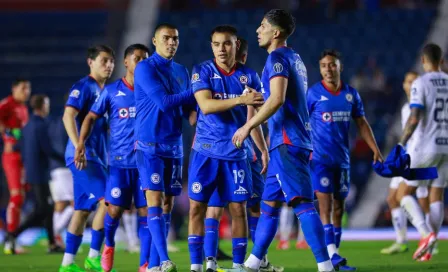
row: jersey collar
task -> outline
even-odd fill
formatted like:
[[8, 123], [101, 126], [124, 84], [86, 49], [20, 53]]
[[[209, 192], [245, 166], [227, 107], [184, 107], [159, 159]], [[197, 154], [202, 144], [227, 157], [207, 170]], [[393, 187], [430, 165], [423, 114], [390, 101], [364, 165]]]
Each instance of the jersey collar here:
[[325, 83], [323, 79], [321, 82], [324, 88], [331, 94], [336, 96], [340, 94], [343, 84], [342, 80], [341, 79], [341, 83], [337, 91], [335, 92], [331, 90], [330, 89]]
[[123, 76], [122, 81], [127, 88], [128, 88], [132, 91], [134, 91], [134, 86], [131, 85], [127, 82], [125, 76], [124, 78]]
[[153, 52], [155, 53], [153, 54], [156, 61], [161, 64], [164, 65], [168, 66], [172, 65], [173, 61], [173, 59], [170, 60], [166, 59], [158, 54], [157, 52]]
[[221, 73], [225, 76], [230, 76], [234, 74], [236, 70], [236, 68], [238, 64], [238, 62], [235, 62], [235, 64], [230, 71], [231, 72], [227, 72], [221, 68], [219, 66], [216, 62], [216, 59], [213, 60], [213, 61], [216, 67], [219, 71]]

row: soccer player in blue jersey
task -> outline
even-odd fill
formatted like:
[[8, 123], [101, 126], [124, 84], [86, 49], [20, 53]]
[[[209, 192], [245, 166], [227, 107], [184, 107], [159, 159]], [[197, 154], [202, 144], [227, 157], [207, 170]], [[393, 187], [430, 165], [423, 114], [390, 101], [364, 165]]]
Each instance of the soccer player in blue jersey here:
[[107, 80], [111, 76], [114, 66], [114, 52], [109, 46], [100, 45], [88, 48], [87, 62], [90, 68], [90, 74], [73, 85], [64, 111], [63, 120], [65, 128], [69, 137], [65, 155], [66, 163], [72, 172], [74, 183], [74, 206], [75, 210], [69, 226], [66, 238], [66, 249], [59, 272], [84, 271], [74, 263], [74, 259], [80, 246], [85, 225], [89, 214], [96, 209], [99, 201], [99, 206], [92, 224], [92, 240], [89, 254], [84, 263], [85, 268], [94, 271], [101, 271], [100, 257], [99, 253], [104, 239], [104, 220], [106, 209], [104, 197], [107, 174], [106, 170], [107, 164], [107, 120], [105, 116], [99, 117], [86, 144], [86, 159], [89, 163], [84, 170], [80, 170], [86, 161], [74, 162], [75, 150], [79, 142], [78, 132], [91, 107], [99, 97]]
[[186, 113], [182, 106], [187, 106], [195, 101], [190, 88], [188, 71], [185, 67], [173, 61], [174, 56], [179, 44], [179, 35], [176, 27], [169, 24], [162, 24], [156, 27], [153, 41], [156, 51], [152, 56], [138, 64], [135, 70], [135, 96], [137, 113], [135, 124], [135, 142], [137, 164], [143, 189], [145, 193], [148, 209], [147, 223], [151, 233], [153, 245], [151, 251], [148, 271], [155, 271], [172, 272], [177, 271], [176, 265], [168, 257], [166, 237], [168, 233], [171, 214], [175, 196], [180, 195], [182, 188], [181, 182], [183, 149], [182, 144], [182, 118]]
[[374, 162], [382, 160], [382, 156], [376, 142], [370, 126], [366, 119], [362, 102], [357, 90], [342, 82], [340, 76], [342, 71], [341, 54], [335, 50], [329, 49], [323, 51], [319, 59], [320, 72], [323, 80], [312, 86], [307, 93], [307, 102], [312, 130], [311, 132], [313, 143], [313, 154], [311, 164], [311, 176], [313, 187], [319, 203], [320, 217], [324, 226], [325, 236], [328, 252], [334, 266], [342, 270], [357, 270], [345, 265], [346, 259], [341, 257], [338, 252], [342, 233], [342, 217], [344, 212], [345, 200], [348, 195], [350, 186], [350, 163], [349, 134], [350, 120], [354, 120], [361, 136], [372, 150]]
[[[237, 62], [235, 58], [236, 51], [239, 46], [237, 39], [237, 30], [230, 26], [218, 26], [211, 31], [211, 45], [215, 59], [206, 61], [193, 67], [192, 84], [192, 89], [199, 107], [195, 141], [190, 158], [189, 173], [189, 188], [190, 208], [189, 235], [188, 239], [191, 263], [191, 271], [202, 271], [202, 251], [204, 240], [204, 221], [208, 202], [216, 189], [220, 202], [225, 203], [229, 202], [229, 207], [232, 217], [233, 255], [234, 265], [242, 265], [247, 247], [247, 235], [246, 202], [251, 196], [251, 174], [245, 150], [235, 148], [232, 144], [231, 137], [238, 127], [245, 123], [248, 117], [247, 105], [259, 105], [263, 103], [262, 94], [255, 92], [248, 93], [242, 96], [246, 85], [259, 90], [261, 86], [259, 78], [256, 72]], [[205, 247], [205, 256], [214, 258], [216, 254], [216, 247]], [[216, 262], [207, 262], [207, 271], [216, 271]], [[217, 221], [211, 226], [205, 226], [217, 229]]]
[[109, 158], [109, 175], [106, 187], [105, 199], [108, 206], [104, 224], [105, 234], [105, 246], [103, 250], [101, 262], [102, 269], [107, 272], [111, 271], [113, 266], [115, 247], [115, 235], [121, 217], [125, 209], [130, 210], [133, 198], [139, 215], [139, 230], [142, 241], [142, 248], [140, 262], [141, 271], [146, 271], [147, 262], [151, 241], [147, 224], [147, 214], [146, 203], [143, 193], [140, 189], [140, 182], [134, 154], [134, 125], [136, 112], [134, 94], [134, 71], [137, 64], [148, 57], [149, 49], [143, 44], [134, 44], [125, 49], [124, 62], [127, 71], [124, 77], [107, 86], [90, 110], [82, 125], [75, 157], [76, 161], [82, 162], [86, 148], [85, 144], [98, 118], [107, 114], [109, 118], [110, 141]]
[[236, 132], [232, 140], [236, 147], [241, 147], [242, 142], [246, 139], [252, 130], [267, 120], [269, 129], [270, 141], [270, 160], [268, 168], [267, 177], [261, 205], [261, 214], [255, 236], [255, 244], [249, 257], [242, 268], [236, 271], [258, 271], [263, 257], [266, 253], [277, 231], [280, 209], [285, 200], [294, 210], [301, 223], [305, 237], [315, 257], [319, 271], [334, 271], [325, 243], [322, 223], [313, 204], [313, 191], [309, 171], [309, 160], [312, 148], [308, 110], [306, 105], [307, 73], [305, 66], [300, 57], [293, 49], [286, 47], [288, 38], [293, 32], [295, 28], [295, 18], [285, 10], [274, 9], [265, 14], [260, 26], [257, 30], [259, 46], [266, 49], [269, 54], [262, 75], [262, 92], [266, 100], [265, 104], [258, 110], [257, 114]]

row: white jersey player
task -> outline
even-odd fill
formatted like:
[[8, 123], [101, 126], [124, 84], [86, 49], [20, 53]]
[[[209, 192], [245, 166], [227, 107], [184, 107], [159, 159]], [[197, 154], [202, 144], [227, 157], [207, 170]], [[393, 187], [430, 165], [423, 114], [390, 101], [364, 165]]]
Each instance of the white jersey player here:
[[[442, 72], [440, 68], [443, 56], [441, 48], [435, 44], [427, 44], [423, 50], [421, 60], [425, 74], [416, 79], [411, 87], [410, 102], [411, 113], [405, 126], [400, 142], [403, 146], [407, 144], [412, 135], [413, 139], [407, 148], [410, 155], [412, 168], [431, 167], [437, 167], [439, 178], [432, 180], [406, 181], [406, 186], [400, 186], [398, 193], [400, 200], [400, 205], [405, 209], [409, 219], [419, 232], [422, 238], [416, 251], [412, 257], [417, 260], [428, 261], [431, 257], [431, 252], [437, 240], [437, 234], [443, 221], [443, 193], [448, 176], [448, 75]], [[429, 186], [430, 208], [429, 224], [425, 221], [422, 210], [415, 199], [411, 196], [416, 190], [418, 186]]]

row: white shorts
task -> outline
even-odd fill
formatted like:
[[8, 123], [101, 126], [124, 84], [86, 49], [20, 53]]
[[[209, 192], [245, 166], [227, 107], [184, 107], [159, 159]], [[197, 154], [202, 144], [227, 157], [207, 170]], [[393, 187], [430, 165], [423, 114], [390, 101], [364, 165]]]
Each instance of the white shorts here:
[[51, 177], [50, 188], [53, 200], [57, 202], [60, 201], [74, 201], [73, 182], [73, 178], [70, 169], [66, 168], [56, 168], [50, 172]]
[[444, 188], [447, 186], [448, 178], [448, 154], [426, 154], [410, 154], [411, 158], [411, 168], [415, 168], [436, 167], [438, 172], [438, 178], [431, 180], [409, 180], [405, 183], [410, 186], [417, 187], [421, 186], [426, 187], [431, 187]]

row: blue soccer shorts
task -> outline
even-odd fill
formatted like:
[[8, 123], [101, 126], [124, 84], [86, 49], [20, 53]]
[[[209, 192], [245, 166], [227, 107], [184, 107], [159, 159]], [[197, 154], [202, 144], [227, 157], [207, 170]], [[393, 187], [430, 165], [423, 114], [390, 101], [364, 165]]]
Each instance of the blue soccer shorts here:
[[73, 176], [74, 192], [74, 210], [95, 211], [98, 201], [104, 198], [105, 194], [105, 190], [107, 178], [107, 169], [103, 166], [99, 164], [94, 162], [88, 161], [87, 167], [82, 170], [78, 170], [75, 165], [75, 163], [73, 163], [68, 166], [71, 171]]
[[250, 198], [252, 190], [251, 185], [251, 175], [250, 168], [246, 159], [235, 161], [225, 160], [208, 157], [192, 149], [190, 159], [188, 187], [189, 185], [189, 198], [199, 202], [208, 203], [216, 189], [220, 203], [235, 202], [242, 202], [246, 201]]
[[141, 185], [137, 168], [118, 168], [110, 165], [109, 172], [109, 176], [108, 181], [106, 185], [106, 189], [105, 198], [107, 204], [111, 204], [115, 206], [121, 207], [126, 209], [130, 209], [132, 204], [132, 200], [134, 200], [134, 204], [137, 209], [139, 208], [146, 207], [146, 201], [142, 190], [141, 189]]
[[270, 162], [269, 162], [266, 182], [262, 198], [265, 201], [280, 201], [289, 203], [296, 198], [301, 198], [313, 201], [313, 192], [310, 175], [309, 164], [310, 151], [299, 147], [283, 144], [270, 151]]
[[313, 187], [314, 191], [322, 193], [333, 194], [334, 198], [341, 200], [345, 199], [348, 195], [350, 187], [350, 172], [349, 168], [343, 168], [336, 166], [334, 167], [325, 165], [318, 162], [311, 161], [311, 174]]
[[140, 177], [142, 189], [144, 191], [148, 190], [157, 191], [161, 191], [165, 193], [165, 195], [172, 196], [180, 196], [182, 189], [182, 158], [167, 158], [154, 154], [138, 150], [136, 152], [136, 158], [138, 170]]

